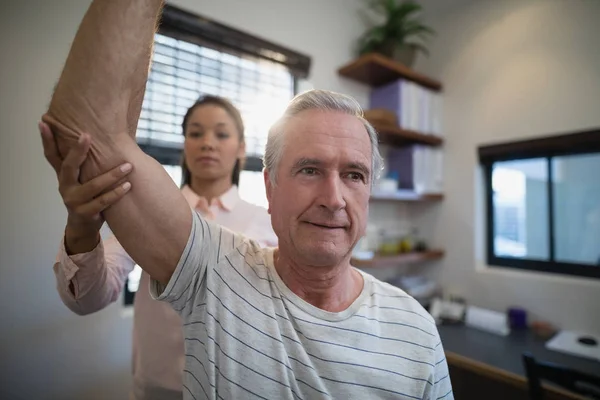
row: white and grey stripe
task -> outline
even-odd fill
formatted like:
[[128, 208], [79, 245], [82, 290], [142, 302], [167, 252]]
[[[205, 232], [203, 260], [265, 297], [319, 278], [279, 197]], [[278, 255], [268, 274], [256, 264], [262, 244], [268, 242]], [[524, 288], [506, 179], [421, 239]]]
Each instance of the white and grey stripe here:
[[186, 362], [184, 373], [184, 397], [188, 399], [318, 399], [322, 398], [369, 399], [447, 399], [453, 398], [447, 365], [437, 330], [429, 314], [413, 299], [399, 289], [378, 281], [367, 274], [363, 274], [365, 283], [362, 294], [348, 309], [340, 313], [329, 313], [305, 303], [287, 288], [273, 268], [272, 250], [259, 248], [257, 244], [216, 225], [207, 222], [195, 215], [190, 238], [180, 262], [168, 285], [164, 287], [153, 281], [152, 291], [159, 299], [169, 301], [184, 319]]

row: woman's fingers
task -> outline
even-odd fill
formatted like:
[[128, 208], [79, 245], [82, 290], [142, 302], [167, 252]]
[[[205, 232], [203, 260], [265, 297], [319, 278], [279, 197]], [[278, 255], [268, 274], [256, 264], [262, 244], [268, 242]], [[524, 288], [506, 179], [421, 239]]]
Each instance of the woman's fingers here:
[[46, 159], [58, 175], [61, 168], [62, 163], [62, 159], [59, 154], [58, 148], [56, 143], [52, 132], [47, 124], [41, 121], [38, 125], [39, 130], [42, 138], [42, 142], [44, 151], [44, 155]]
[[81, 185], [78, 189], [78, 196], [81, 197], [81, 202], [87, 202], [99, 196], [125, 177], [132, 171], [132, 164], [126, 163], [113, 169]]
[[64, 159], [60, 155], [53, 133], [46, 123], [40, 122], [38, 126], [42, 139], [45, 157], [57, 174], [59, 185], [59, 191], [61, 195], [69, 213], [69, 218], [94, 227], [99, 229], [102, 223], [101, 213], [120, 199], [130, 190], [131, 186], [129, 182], [120, 183], [132, 170], [131, 164], [126, 163], [83, 184], [79, 182], [80, 168], [88, 155], [91, 143], [91, 137], [87, 134], [82, 134], [75, 146], [71, 147]]
[[78, 215], [96, 219], [99, 218], [99, 214], [107, 208], [114, 204], [126, 194], [130, 190], [131, 186], [130, 182], [125, 182], [113, 189], [99, 196], [91, 201], [81, 205], [75, 210]]
[[79, 174], [80, 168], [87, 156], [90, 146], [90, 137], [86, 134], [82, 134], [75, 146], [71, 148], [62, 163], [59, 175], [59, 180], [60, 186], [64, 186], [79, 185]]

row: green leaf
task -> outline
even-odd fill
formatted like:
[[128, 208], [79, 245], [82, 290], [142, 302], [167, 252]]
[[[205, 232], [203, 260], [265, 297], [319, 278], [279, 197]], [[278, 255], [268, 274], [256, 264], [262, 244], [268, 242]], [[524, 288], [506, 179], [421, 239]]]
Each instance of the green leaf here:
[[407, 45], [412, 47], [416, 49], [418, 51], [420, 51], [427, 56], [429, 56], [429, 52], [427, 48], [421, 44], [419, 43], [413, 42], [415, 43], [407, 43]]
[[371, 0], [369, 1], [368, 2], [368, 8], [372, 11], [385, 17], [387, 8], [386, 7], [386, 0]]
[[376, 42], [380, 42], [384, 40], [386, 36], [386, 32], [384, 28], [384, 27], [379, 26], [381, 27], [376, 27], [370, 30], [368, 33], [367, 37], [371, 40]]
[[390, 14], [392, 20], [398, 23], [402, 21], [406, 21], [412, 16], [422, 11], [422, 7], [420, 4], [410, 1], [403, 2], [395, 9]]
[[429, 37], [430, 36], [435, 35], [435, 33], [431, 28], [421, 25], [415, 25], [411, 26], [408, 26], [404, 31], [404, 35], [408, 37], [409, 36], [419, 36], [425, 38]]
[[370, 12], [377, 14], [385, 20], [383, 24], [371, 27], [359, 40], [360, 48], [365, 51], [380, 48], [383, 43], [395, 42], [399, 45], [410, 43], [415, 44], [419, 51], [427, 53], [427, 50], [421, 42], [426, 40], [431, 36], [436, 34], [434, 30], [422, 24], [419, 15], [422, 10], [422, 6], [417, 1], [411, 0], [365, 0]]

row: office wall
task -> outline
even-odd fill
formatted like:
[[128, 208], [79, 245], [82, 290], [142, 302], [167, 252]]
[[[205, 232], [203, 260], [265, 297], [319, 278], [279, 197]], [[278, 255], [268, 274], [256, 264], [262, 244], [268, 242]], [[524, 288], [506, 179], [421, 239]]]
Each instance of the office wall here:
[[[556, 0], [519, 0], [485, 1], [455, 0], [429, 14], [427, 20], [439, 32], [431, 48], [432, 57], [419, 59], [416, 68], [440, 79], [444, 84], [445, 177], [446, 197], [439, 209], [420, 217], [426, 221], [436, 242], [446, 247], [447, 255], [442, 263], [430, 270], [451, 292], [464, 295], [472, 303], [498, 310], [515, 305], [525, 306], [534, 317], [549, 320], [563, 328], [600, 331], [600, 281], [487, 267], [485, 263], [481, 179], [476, 157], [477, 145], [600, 127], [600, 78], [600, 55], [598, 40], [600, 36], [600, 2], [583, 0], [564, 1]], [[437, 2], [425, 0], [426, 6]]]
[[[73, 314], [62, 305], [56, 292], [52, 264], [67, 216], [57, 192], [54, 173], [44, 160], [36, 124], [47, 105], [77, 28], [90, 1], [70, 0], [29, 0], [4, 3], [0, 15], [0, 150], [0, 317], [0, 399], [124, 399], [130, 383], [130, 340], [132, 320], [119, 303], [91, 316], [80, 317]], [[360, 32], [361, 24], [355, 14], [356, 2], [343, 0], [320, 1], [262, 0], [246, 1], [236, 0], [204, 1], [178, 0], [174, 4], [313, 56], [311, 82], [316, 87], [345, 91], [364, 101], [367, 88], [339, 79], [336, 74], [337, 67], [351, 58], [352, 42]]]

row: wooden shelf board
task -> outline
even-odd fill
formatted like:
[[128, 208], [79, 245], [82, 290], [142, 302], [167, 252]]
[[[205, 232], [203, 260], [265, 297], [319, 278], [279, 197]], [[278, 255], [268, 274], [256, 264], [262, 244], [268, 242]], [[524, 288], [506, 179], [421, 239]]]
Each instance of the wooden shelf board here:
[[390, 256], [376, 255], [374, 258], [366, 260], [353, 258], [351, 262], [353, 266], [357, 267], [372, 268], [380, 268], [396, 266], [404, 264], [415, 263], [441, 259], [444, 255], [444, 250], [430, 250], [423, 252], [414, 252], [401, 254]]
[[438, 81], [421, 74], [400, 63], [392, 60], [380, 54], [374, 53], [370, 53], [364, 55], [340, 68], [337, 72], [342, 76], [370, 85], [375, 87], [384, 85], [401, 78], [409, 80], [435, 91], [442, 91], [442, 84]]
[[443, 144], [443, 138], [433, 135], [420, 133], [415, 131], [403, 129], [375, 122], [371, 123], [378, 133], [381, 142], [397, 146], [403, 146], [411, 144], [421, 144], [435, 146], [439, 146]]
[[442, 193], [430, 193], [418, 194], [413, 191], [409, 190], [399, 190], [395, 192], [380, 192], [376, 191], [372, 192], [371, 197], [371, 201], [412, 201], [416, 202], [433, 201], [438, 201], [443, 200], [444, 196]]

